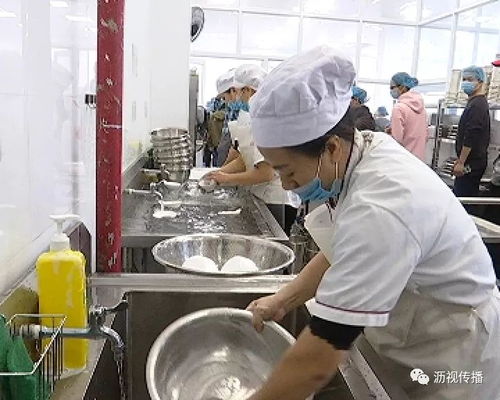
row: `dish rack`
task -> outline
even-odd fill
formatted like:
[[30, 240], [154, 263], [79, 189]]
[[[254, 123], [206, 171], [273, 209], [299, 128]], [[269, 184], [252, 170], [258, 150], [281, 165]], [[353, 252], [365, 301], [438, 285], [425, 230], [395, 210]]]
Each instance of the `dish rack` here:
[[[56, 383], [61, 377], [63, 370], [63, 345], [62, 330], [66, 320], [66, 316], [62, 314], [15, 314], [7, 323], [11, 336], [19, 336], [23, 337], [28, 351], [33, 361], [33, 369], [28, 372], [0, 372], [0, 380], [9, 379], [30, 379], [27, 377], [34, 377], [37, 395], [37, 399], [49, 400], [55, 388]], [[36, 324], [45, 326], [51, 328], [53, 333], [48, 337], [37, 339], [27, 338], [23, 335], [24, 327], [29, 324]], [[0, 400], [4, 398], [3, 394], [0, 391]]]

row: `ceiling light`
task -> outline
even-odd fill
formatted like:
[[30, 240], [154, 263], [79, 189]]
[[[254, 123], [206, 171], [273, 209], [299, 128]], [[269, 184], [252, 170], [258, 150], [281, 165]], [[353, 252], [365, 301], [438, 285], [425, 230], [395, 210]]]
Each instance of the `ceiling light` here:
[[5, 10], [1, 8], [0, 9], [0, 18], [15, 18], [16, 16], [16, 14]]

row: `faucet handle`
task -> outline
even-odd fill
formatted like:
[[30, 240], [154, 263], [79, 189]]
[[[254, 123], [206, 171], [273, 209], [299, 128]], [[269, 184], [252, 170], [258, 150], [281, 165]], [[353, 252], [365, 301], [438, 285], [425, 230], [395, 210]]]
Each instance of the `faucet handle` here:
[[116, 305], [112, 307], [104, 307], [99, 305], [91, 306], [89, 312], [89, 324], [92, 326], [102, 326], [104, 323], [106, 315], [126, 310], [128, 307], [128, 303], [125, 299]]
[[103, 310], [104, 314], [110, 314], [119, 312], [124, 311], [128, 309], [128, 302], [127, 300], [123, 300], [119, 302], [119, 303], [112, 307], [103, 307]]

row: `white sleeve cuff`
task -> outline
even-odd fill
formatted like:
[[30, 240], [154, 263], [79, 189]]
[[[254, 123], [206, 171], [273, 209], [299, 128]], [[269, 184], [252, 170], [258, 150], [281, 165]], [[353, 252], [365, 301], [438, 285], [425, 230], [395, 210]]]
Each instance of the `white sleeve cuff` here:
[[387, 325], [389, 317], [389, 311], [378, 312], [376, 311], [365, 311], [349, 310], [340, 308], [318, 303], [316, 300], [312, 299], [307, 303], [307, 307], [311, 315], [328, 321], [346, 325], [370, 327], [384, 326]]

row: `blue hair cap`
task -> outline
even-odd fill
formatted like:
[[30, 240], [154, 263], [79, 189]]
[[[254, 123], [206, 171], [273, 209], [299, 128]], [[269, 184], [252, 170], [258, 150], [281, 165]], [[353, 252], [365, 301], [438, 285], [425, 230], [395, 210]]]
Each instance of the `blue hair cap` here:
[[417, 78], [413, 77], [411, 77], [408, 73], [404, 72], [397, 72], [391, 79], [391, 81], [395, 84], [399, 86], [404, 86], [408, 88], [409, 89], [411, 89], [417, 86], [419, 82]]

